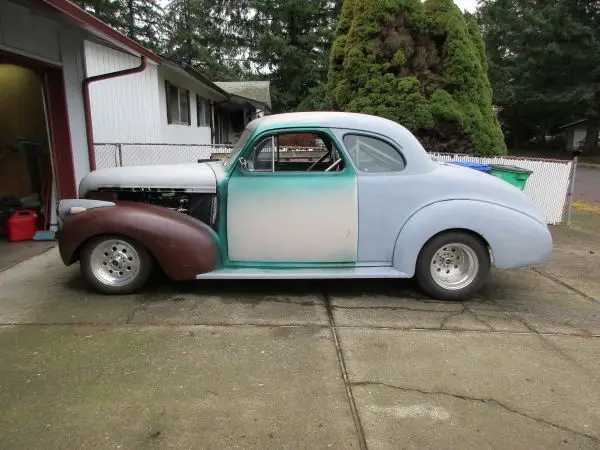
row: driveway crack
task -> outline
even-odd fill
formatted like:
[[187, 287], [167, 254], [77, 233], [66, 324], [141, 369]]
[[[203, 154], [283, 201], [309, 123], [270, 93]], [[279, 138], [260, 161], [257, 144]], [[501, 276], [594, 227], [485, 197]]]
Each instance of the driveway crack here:
[[488, 323], [481, 318], [476, 312], [469, 308], [466, 308], [465, 312], [468, 313], [469, 313], [480, 323], [486, 327], [491, 331], [493, 331], [493, 327]]
[[443, 311], [428, 309], [415, 308], [411, 308], [403, 306], [346, 306], [332, 305], [333, 309], [358, 310], [388, 310], [393, 311], [402, 310], [420, 312], [430, 312], [439, 313], [450, 312], [448, 311]]
[[426, 395], [441, 395], [458, 399], [486, 404], [492, 404], [500, 407], [510, 412], [535, 421], [588, 439], [596, 443], [600, 443], [600, 438], [587, 433], [578, 431], [568, 427], [551, 422], [545, 419], [541, 418], [522, 412], [495, 399], [491, 398], [484, 398], [474, 397], [441, 391], [432, 391], [421, 389], [404, 387], [381, 382], [358, 381], [350, 383], [354, 386], [366, 386], [375, 385], [403, 391], [420, 393]]
[[125, 323], [127, 324], [131, 324], [137, 312], [144, 306], [144, 303], [143, 298], [129, 313]]
[[547, 272], [543, 270], [536, 267], [532, 267], [531, 270], [543, 276], [564, 287], [594, 303], [600, 304], [600, 300], [597, 299], [572, 286]]
[[[586, 367], [582, 366], [580, 362], [566, 353], [543, 335], [536, 329], [531, 326], [523, 317], [516, 319], [521, 323], [530, 331], [538, 337], [546, 347], [553, 351], [557, 353], [577, 366], [581, 370], [589, 376], [590, 376], [594, 379], [597, 379], [596, 375]], [[562, 336], [571, 336], [566, 334], [562, 334]], [[586, 337], [584, 334], [578, 337]], [[554, 334], [557, 336], [561, 336], [561, 334]], [[589, 336], [592, 337], [591, 333]]]
[[298, 301], [288, 300], [284, 300], [273, 298], [267, 298], [263, 300], [260, 301], [264, 301], [274, 303], [289, 304], [293, 305], [308, 306], [320, 306], [324, 305], [321, 302], [317, 302], [308, 300], [304, 301], [305, 300]]
[[345, 361], [337, 334], [337, 327], [335, 321], [331, 302], [331, 298], [325, 285], [323, 293], [323, 296], [329, 320], [332, 336], [336, 350], [339, 365], [347, 395], [349, 405], [355, 426], [360, 450], [367, 450], [366, 438], [353, 394]]
[[535, 334], [539, 335], [539, 331], [531, 326], [524, 318], [522, 318], [516, 319], [521, 323], [530, 331]]
[[448, 320], [449, 320], [454, 317], [457, 317], [461, 315], [466, 311], [467, 307], [463, 305], [461, 310], [448, 315], [444, 318], [439, 328], [441, 330], [443, 330]]

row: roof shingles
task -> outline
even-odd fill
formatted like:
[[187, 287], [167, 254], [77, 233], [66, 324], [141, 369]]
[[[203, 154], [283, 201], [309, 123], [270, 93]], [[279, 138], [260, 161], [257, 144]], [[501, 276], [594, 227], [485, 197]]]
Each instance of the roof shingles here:
[[215, 82], [216, 85], [230, 94], [236, 95], [247, 98], [266, 104], [271, 107], [270, 85], [270, 81], [238, 81], [234, 82]]

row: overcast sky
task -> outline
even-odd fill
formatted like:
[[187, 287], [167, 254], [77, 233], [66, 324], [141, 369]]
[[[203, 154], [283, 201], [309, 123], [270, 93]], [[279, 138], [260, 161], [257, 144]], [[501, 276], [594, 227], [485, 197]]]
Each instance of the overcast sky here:
[[474, 12], [476, 8], [477, 0], [454, 0], [454, 1], [461, 9], [466, 10], [470, 12]]

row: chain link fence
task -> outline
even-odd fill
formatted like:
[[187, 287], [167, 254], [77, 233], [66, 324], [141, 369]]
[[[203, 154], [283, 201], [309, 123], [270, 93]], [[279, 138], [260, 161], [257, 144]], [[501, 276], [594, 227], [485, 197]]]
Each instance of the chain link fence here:
[[[571, 176], [573, 168], [573, 162], [569, 160], [560, 160], [518, 157], [476, 157], [467, 155], [447, 154], [431, 154], [434, 160], [442, 162], [461, 161], [468, 161], [486, 164], [500, 164], [516, 166], [533, 171], [528, 181], [524, 191], [539, 207], [548, 224], [556, 224], [564, 221], [567, 207]], [[231, 152], [232, 146], [224, 145], [188, 145], [166, 144], [95, 144], [97, 169], [124, 166], [179, 164], [195, 163], [201, 159], [220, 158]], [[321, 148], [305, 147], [287, 147], [279, 150], [283, 152], [288, 152], [289, 158], [303, 157], [300, 155], [311, 153], [310, 160], [321, 154]]]
[[226, 145], [200, 145], [166, 144], [95, 144], [97, 169], [103, 168], [125, 166], [180, 164], [194, 163], [201, 159], [210, 159], [212, 155], [217, 154], [223, 155], [230, 152], [232, 146]]

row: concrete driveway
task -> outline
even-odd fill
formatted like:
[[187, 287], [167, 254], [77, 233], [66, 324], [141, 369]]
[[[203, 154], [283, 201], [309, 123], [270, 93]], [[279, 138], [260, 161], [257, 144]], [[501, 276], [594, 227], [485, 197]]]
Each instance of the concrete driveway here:
[[55, 250], [20, 264], [0, 274], [0, 449], [57, 448], [172, 449], [219, 448], [359, 448], [382, 449], [417, 448], [600, 448], [600, 240], [596, 231], [557, 228], [553, 230], [557, 247], [550, 263], [536, 270], [494, 271], [487, 286], [475, 300], [461, 303], [427, 300], [410, 281], [300, 282], [155, 283], [145, 294], [125, 297], [102, 297], [90, 291], [80, 278], [78, 267], [63, 268]]

